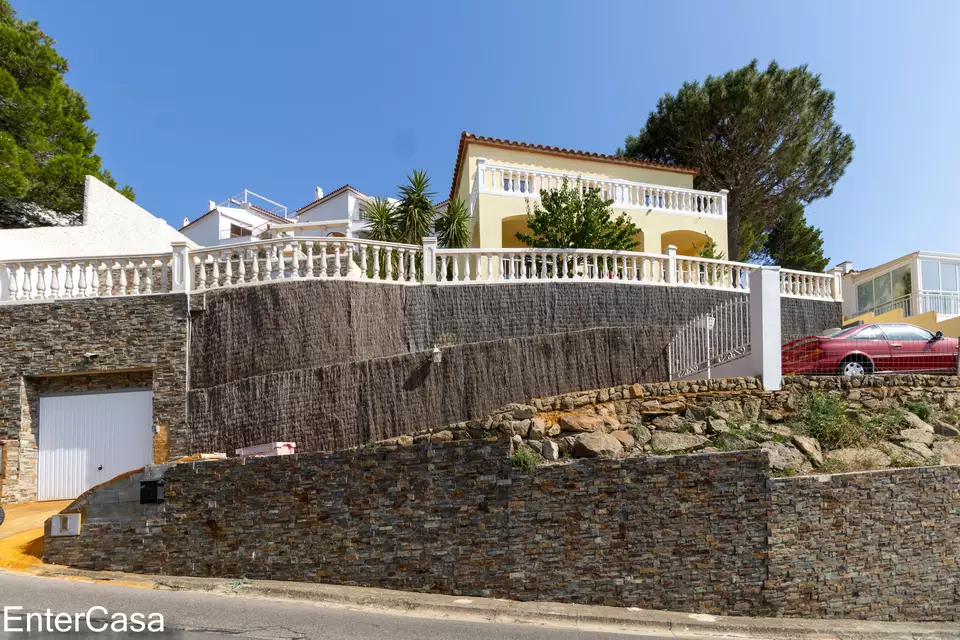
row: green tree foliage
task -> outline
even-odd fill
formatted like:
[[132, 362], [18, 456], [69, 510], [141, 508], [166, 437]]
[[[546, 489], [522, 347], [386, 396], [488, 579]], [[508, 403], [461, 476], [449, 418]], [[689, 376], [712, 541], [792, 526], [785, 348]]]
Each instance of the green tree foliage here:
[[829, 259], [823, 255], [823, 242], [821, 229], [806, 223], [802, 206], [798, 203], [791, 203], [776, 222], [772, 230], [766, 235], [761, 256], [765, 262], [786, 268], [820, 272], [825, 270], [829, 263]]
[[[95, 175], [114, 188], [117, 183], [108, 172], [102, 169], [100, 157], [93, 153], [97, 135], [85, 124], [90, 118], [83, 95], [67, 86], [64, 76], [68, 69], [67, 62], [54, 48], [55, 41], [43, 32], [35, 21], [22, 22], [7, 0], [0, 0], [0, 227], [31, 226], [40, 222], [38, 208], [55, 210], [78, 222], [82, 211], [84, 176]], [[135, 195], [130, 187], [123, 187], [120, 192], [133, 201]]]
[[614, 200], [603, 200], [598, 189], [582, 189], [579, 179], [573, 188], [565, 179], [560, 190], [551, 191], [541, 190], [540, 203], [534, 203], [532, 212], [528, 206], [526, 222], [531, 233], [515, 233], [516, 237], [530, 247], [543, 248], [570, 248], [620, 250], [633, 250], [637, 244], [635, 236], [641, 232], [623, 212], [614, 220], [610, 208]]
[[413, 244], [421, 244], [422, 238], [429, 235], [432, 229], [435, 212], [431, 199], [435, 194], [430, 189], [430, 181], [426, 172], [421, 170], [415, 170], [408, 178], [407, 184], [398, 186], [400, 201], [396, 208], [396, 229], [398, 233], [398, 241]]
[[366, 232], [369, 238], [376, 241], [393, 242], [397, 241], [398, 235], [395, 206], [386, 199], [377, 197], [363, 204], [360, 217], [369, 225]]
[[[756, 60], [742, 68], [702, 82], [685, 82], [676, 95], [668, 94], [662, 98], [637, 136], [628, 136], [620, 155], [697, 168], [696, 188], [711, 190], [728, 189], [728, 242], [731, 258], [741, 260], [763, 253], [764, 243], [784, 215], [830, 194], [851, 161], [855, 143], [834, 120], [834, 93], [823, 88], [819, 77], [803, 66], [786, 70], [773, 63], [760, 71]], [[781, 231], [799, 228], [781, 225]]]
[[724, 260], [725, 256], [724, 252], [718, 250], [718, 246], [714, 239], [709, 236], [702, 246], [692, 242], [694, 252], [698, 257], [710, 259]]
[[434, 222], [434, 231], [438, 239], [439, 246], [445, 248], [465, 248], [470, 245], [471, 237], [469, 226], [470, 217], [468, 207], [462, 199], [456, 197], [451, 199], [445, 211], [438, 214]]

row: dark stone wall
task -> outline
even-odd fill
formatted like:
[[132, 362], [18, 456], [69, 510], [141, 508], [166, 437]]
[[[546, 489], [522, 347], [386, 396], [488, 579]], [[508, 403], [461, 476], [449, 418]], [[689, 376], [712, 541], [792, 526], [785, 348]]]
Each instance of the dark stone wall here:
[[768, 545], [765, 516], [768, 506], [766, 457], [760, 452], [585, 461], [540, 468], [530, 477], [510, 469], [508, 442], [474, 442], [391, 450], [365, 450], [173, 465], [164, 472], [166, 501], [163, 505], [141, 505], [129, 495], [141, 478], [133, 476], [93, 491], [70, 508], [84, 514], [79, 538], [45, 538], [45, 561], [80, 567], [187, 575], [285, 579], [471, 595], [722, 613], [761, 611]]
[[[233, 452], [235, 448], [274, 440], [295, 440], [302, 451], [340, 448], [477, 417], [501, 405], [534, 397], [621, 384], [667, 379], [664, 349], [675, 327], [740, 293], [696, 289], [599, 283], [540, 283], [446, 286], [409, 286], [371, 283], [309, 281], [220, 291], [194, 296], [190, 364], [190, 418], [193, 450]], [[430, 365], [430, 351], [435, 344], [443, 347], [443, 364]]]
[[841, 303], [837, 302], [781, 297], [781, 325], [782, 341], [787, 342], [808, 336], [815, 335], [826, 329], [840, 327], [842, 323]]
[[768, 580], [777, 587], [766, 595], [772, 609], [782, 616], [903, 620], [960, 620], [960, 581], [956, 568], [960, 555], [960, 466], [935, 467], [867, 472], [772, 481], [771, 537], [772, 553]]
[[[0, 411], [0, 438], [4, 451], [0, 494], [5, 502], [33, 500], [36, 495], [36, 400], [41, 391], [76, 391], [86, 384], [94, 388], [113, 388], [127, 383], [141, 386], [148, 378], [154, 394], [154, 421], [169, 433], [173, 455], [186, 454], [186, 388], [188, 315], [186, 295], [162, 295], [0, 305]], [[84, 358], [87, 352], [99, 354], [95, 359]], [[122, 376], [138, 372], [133, 381]], [[87, 374], [79, 378], [72, 378], [76, 374]]]

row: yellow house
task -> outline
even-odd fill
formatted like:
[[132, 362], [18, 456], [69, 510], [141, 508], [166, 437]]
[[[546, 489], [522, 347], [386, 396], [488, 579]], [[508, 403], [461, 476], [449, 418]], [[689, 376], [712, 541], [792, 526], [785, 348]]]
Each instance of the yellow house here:
[[702, 246], [711, 238], [728, 259], [727, 238], [726, 191], [708, 192], [693, 189], [694, 169], [599, 154], [483, 137], [464, 132], [461, 137], [450, 197], [458, 197], [468, 204], [473, 220], [473, 247], [512, 248], [525, 246], [514, 236], [517, 231], [527, 231], [526, 221], [527, 205], [540, 198], [540, 189], [557, 189], [565, 178], [573, 185], [579, 179], [585, 187], [599, 187], [604, 198], [615, 200], [612, 209], [615, 217], [624, 211], [641, 230], [637, 250], [652, 253], [664, 253], [669, 245], [675, 245], [679, 255], [695, 255], [695, 245]]

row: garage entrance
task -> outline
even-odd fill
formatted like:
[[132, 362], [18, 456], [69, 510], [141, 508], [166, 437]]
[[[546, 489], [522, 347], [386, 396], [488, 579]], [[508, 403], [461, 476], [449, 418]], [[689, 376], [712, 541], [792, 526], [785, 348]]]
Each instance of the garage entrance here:
[[88, 489], [127, 471], [137, 469], [153, 462], [152, 393], [151, 389], [120, 389], [109, 391], [39, 395], [38, 458], [38, 500], [74, 499]]

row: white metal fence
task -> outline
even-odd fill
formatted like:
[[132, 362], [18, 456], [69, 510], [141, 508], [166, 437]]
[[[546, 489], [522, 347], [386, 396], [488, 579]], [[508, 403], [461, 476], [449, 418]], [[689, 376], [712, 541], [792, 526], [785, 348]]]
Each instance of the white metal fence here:
[[[425, 238], [422, 246], [380, 242], [355, 238], [296, 236], [241, 242], [189, 251], [185, 243], [174, 244], [170, 253], [86, 258], [64, 258], [0, 262], [0, 303], [200, 291], [269, 282], [305, 279], [343, 279], [411, 285], [420, 284], [478, 284], [502, 282], [584, 281], [704, 288], [749, 293], [750, 274], [760, 267], [744, 263], [677, 255], [675, 248], [670, 246], [665, 254], [577, 249], [440, 249], [434, 238]], [[824, 300], [840, 300], [839, 276], [782, 270], [780, 276], [781, 295]]]
[[750, 305], [748, 296], [741, 296], [687, 322], [675, 334], [668, 344], [667, 352], [669, 379], [681, 379], [705, 372], [708, 379], [712, 368], [750, 354], [751, 347], [750, 318]]

